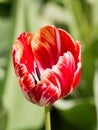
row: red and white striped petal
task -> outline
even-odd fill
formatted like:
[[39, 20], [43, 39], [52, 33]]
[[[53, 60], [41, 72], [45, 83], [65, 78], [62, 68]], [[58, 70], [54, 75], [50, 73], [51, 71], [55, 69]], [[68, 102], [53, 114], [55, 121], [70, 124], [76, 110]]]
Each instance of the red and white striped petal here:
[[27, 68], [29, 72], [29, 73], [33, 73], [31, 72], [34, 71], [34, 56], [32, 52], [31, 43], [31, 42], [33, 38], [33, 34], [29, 33], [22, 33], [18, 38], [13, 46], [12, 51], [12, 56], [13, 60], [14, 68], [18, 65], [16, 64], [24, 64]]
[[[51, 104], [53, 103], [60, 98], [61, 98], [69, 94], [71, 90], [71, 83], [72, 85], [75, 69], [75, 63], [74, 58], [70, 52], [65, 53], [63, 56], [62, 55], [59, 59], [58, 63], [51, 68], [53, 69], [46, 69], [43, 73], [41, 77], [41, 80], [38, 85], [37, 85], [28, 92], [28, 93], [30, 96], [32, 101], [35, 103], [35, 102], [42, 106]], [[33, 101], [32, 99], [33, 96]]]

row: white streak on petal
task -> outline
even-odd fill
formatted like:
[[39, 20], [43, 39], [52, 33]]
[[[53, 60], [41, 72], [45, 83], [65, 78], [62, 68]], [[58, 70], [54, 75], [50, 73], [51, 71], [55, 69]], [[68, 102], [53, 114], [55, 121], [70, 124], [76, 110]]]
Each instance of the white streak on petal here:
[[47, 104], [47, 102], [48, 102], [46, 98], [42, 95], [40, 99], [39, 103], [41, 106]]
[[[48, 100], [46, 99], [48, 98], [43, 95], [46, 93], [46, 92], [48, 88], [42, 93], [42, 94], [40, 98], [39, 104], [42, 105], [47, 104]], [[43, 83], [43, 87], [46, 87], [45, 83], [44, 85]]]
[[58, 95], [60, 98], [61, 92], [61, 86], [59, 81], [55, 76], [55, 79], [57, 83], [58, 87], [57, 85], [58, 91]]
[[81, 64], [80, 61], [77, 65], [77, 70], [75, 71], [75, 75], [78, 73], [81, 68]]
[[16, 63], [20, 63], [20, 61], [23, 51], [22, 52], [23, 46], [20, 41], [17, 40], [15, 44], [13, 46], [13, 51], [15, 51], [15, 54], [12, 56], [15, 57], [15, 61]]
[[[61, 94], [61, 86], [60, 82], [54, 74], [56, 82], [57, 83], [58, 95], [59, 97]], [[58, 70], [55, 65], [53, 68], [53, 71], [57, 73], [58, 71]]]
[[[55, 91], [55, 95], [57, 93], [58, 95], [58, 89], [56, 85], [54, 88], [54, 84], [50, 83], [50, 84], [44, 92], [42, 93], [39, 103], [41, 106], [45, 105], [49, 105], [51, 102], [51, 98], [53, 97], [53, 93], [51, 93], [49, 92], [48, 94], [48, 89], [52, 89], [52, 91]], [[46, 86], [45, 83], [44, 86]], [[46, 95], [46, 96], [45, 97], [45, 95]]]

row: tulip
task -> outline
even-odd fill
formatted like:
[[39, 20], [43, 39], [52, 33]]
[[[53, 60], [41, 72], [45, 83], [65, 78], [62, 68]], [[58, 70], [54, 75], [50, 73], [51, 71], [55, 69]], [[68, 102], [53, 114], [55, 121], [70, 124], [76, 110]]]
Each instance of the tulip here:
[[16, 75], [17, 75], [21, 88], [24, 95], [29, 101], [40, 106], [47, 106], [52, 104], [59, 99], [64, 97], [71, 93], [78, 85], [80, 80], [81, 72], [81, 46], [79, 41], [74, 42], [74, 41], [70, 35], [65, 31], [54, 26], [50, 25], [43, 27], [35, 34], [34, 34], [27, 32], [21, 34], [17, 39], [14, 44], [12, 48], [12, 53], [13, 63]]

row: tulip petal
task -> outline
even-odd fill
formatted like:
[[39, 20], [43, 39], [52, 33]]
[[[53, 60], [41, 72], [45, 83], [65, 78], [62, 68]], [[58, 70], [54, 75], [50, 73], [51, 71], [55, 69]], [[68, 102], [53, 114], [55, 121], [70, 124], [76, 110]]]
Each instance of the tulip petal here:
[[[53, 26], [47, 26], [42, 28], [38, 31], [39, 32], [35, 34], [33, 38], [32, 45], [32, 49], [35, 56], [36, 62], [37, 60], [37, 64], [39, 67], [40, 71], [42, 71], [47, 68], [52, 68], [53, 65], [57, 63], [60, 49], [59, 36], [57, 29]], [[58, 36], [56, 39], [56, 35]], [[58, 43], [57, 41], [58, 38]]]
[[74, 55], [75, 57], [76, 65], [76, 69], [74, 75], [72, 87], [73, 89], [76, 88], [79, 83], [81, 75], [81, 46], [79, 41], [76, 42], [76, 47]]
[[51, 68], [53, 69], [45, 69], [47, 70], [43, 71], [43, 74], [42, 74], [40, 83], [31, 89], [28, 93], [29, 95], [30, 93], [31, 99], [33, 96], [33, 103], [37, 103], [42, 106], [51, 104], [55, 102], [56, 100], [65, 96], [69, 93], [70, 93], [71, 87], [71, 83], [72, 85], [75, 69], [75, 63], [74, 58], [70, 52], [65, 53], [63, 56], [62, 55], [59, 59], [58, 63]]
[[65, 52], [70, 51], [73, 55], [74, 53], [75, 47], [75, 43], [70, 34], [69, 34], [65, 31], [61, 29], [58, 29], [59, 31], [61, 43], [61, 54], [62, 56]]
[[12, 51], [13, 60], [14, 66], [15, 68], [17, 65], [18, 64], [24, 64], [27, 68], [30, 73], [32, 73], [32, 72], [34, 69], [34, 62], [33, 64], [34, 58], [31, 47], [31, 42], [33, 38], [33, 34], [29, 33], [22, 33], [18, 38], [13, 46]]
[[65, 31], [61, 29], [59, 29], [60, 36], [61, 42], [61, 56], [64, 52], [69, 51], [70, 51], [74, 57], [75, 61], [75, 67], [76, 65], [75, 70], [73, 81], [72, 89], [74, 89], [78, 84], [80, 80], [81, 72], [81, 47], [80, 42], [77, 41], [76, 44], [70, 35]]

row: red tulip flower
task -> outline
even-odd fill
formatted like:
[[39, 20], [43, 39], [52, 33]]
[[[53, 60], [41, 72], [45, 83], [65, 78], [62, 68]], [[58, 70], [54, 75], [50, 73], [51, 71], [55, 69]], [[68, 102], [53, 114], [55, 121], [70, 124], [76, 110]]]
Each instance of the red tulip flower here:
[[26, 32], [21, 34], [18, 38], [13, 46], [12, 51], [13, 62], [16, 75], [17, 75], [22, 91], [25, 97], [30, 101], [38, 105], [42, 106], [46, 106], [52, 104], [59, 99], [64, 97], [74, 90], [77, 86], [80, 80], [81, 70], [81, 47], [80, 42], [77, 41], [76, 44], [70, 35], [65, 31], [61, 29], [57, 28], [53, 26], [46, 26], [42, 28], [35, 34], [36, 35]]

